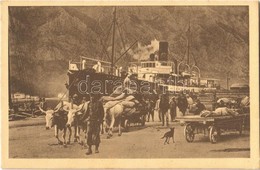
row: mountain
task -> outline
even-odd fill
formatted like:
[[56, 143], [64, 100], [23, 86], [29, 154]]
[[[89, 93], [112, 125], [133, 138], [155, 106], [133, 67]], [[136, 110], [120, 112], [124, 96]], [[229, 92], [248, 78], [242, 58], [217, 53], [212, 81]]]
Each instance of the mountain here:
[[[116, 56], [118, 57], [137, 40], [139, 45], [135, 45], [122, 60], [116, 64], [126, 67], [128, 62], [135, 60], [133, 56], [138, 50], [138, 48], [148, 46], [152, 40], [161, 40], [169, 42], [170, 59], [187, 60], [187, 38], [190, 37], [190, 61], [194, 64], [196, 63], [201, 70], [202, 77], [212, 77], [220, 79], [224, 87], [228, 71], [231, 78], [231, 83], [238, 82], [248, 82], [249, 78], [249, 23], [248, 8], [242, 6], [238, 7], [212, 6], [208, 7], [202, 6], [190, 7], [178, 6], [167, 6], [147, 7], [135, 6], [127, 7], [117, 7], [117, 26], [115, 43], [116, 51]], [[66, 91], [64, 84], [67, 79], [66, 75], [68, 67], [69, 60], [78, 61], [80, 56], [84, 56], [107, 60], [111, 54], [111, 35], [107, 36], [110, 31], [113, 14], [113, 7], [9, 7], [9, 48], [10, 70], [10, 85], [12, 93], [18, 91], [36, 95], [51, 96], [55, 96]], [[188, 37], [189, 22], [191, 35]]]

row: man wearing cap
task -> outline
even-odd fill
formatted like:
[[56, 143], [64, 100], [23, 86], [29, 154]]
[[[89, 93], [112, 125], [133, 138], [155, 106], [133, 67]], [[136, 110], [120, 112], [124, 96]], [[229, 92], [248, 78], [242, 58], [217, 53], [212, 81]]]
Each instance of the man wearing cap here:
[[98, 147], [99, 149], [100, 139], [100, 126], [103, 120], [104, 114], [104, 110], [102, 102], [99, 101], [97, 95], [91, 94], [90, 97], [90, 101], [88, 105], [88, 108], [86, 113], [87, 117], [87, 141], [88, 149], [86, 153], [87, 155], [92, 154], [92, 145], [95, 145], [95, 153], [97, 153], [99, 152]]

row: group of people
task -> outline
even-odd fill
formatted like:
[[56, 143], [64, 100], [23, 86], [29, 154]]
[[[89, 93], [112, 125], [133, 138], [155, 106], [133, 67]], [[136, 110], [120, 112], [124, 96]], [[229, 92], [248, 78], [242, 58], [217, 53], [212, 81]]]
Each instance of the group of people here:
[[196, 115], [200, 114], [201, 112], [202, 111], [206, 109], [205, 104], [201, 103], [199, 99], [197, 99], [197, 96], [191, 93], [186, 95], [181, 91], [178, 96], [173, 96], [169, 101], [169, 96], [166, 94], [161, 94], [159, 98], [154, 104], [153, 100], [148, 99], [146, 102], [147, 106], [148, 115], [147, 116], [147, 121], [149, 122], [151, 116], [153, 122], [154, 120], [154, 111], [158, 112], [159, 119], [164, 127], [165, 123], [167, 127], [169, 123], [169, 117], [168, 113], [170, 113], [171, 121], [174, 122], [177, 115], [177, 107], [179, 111], [183, 116], [184, 116], [192, 110], [192, 112]]

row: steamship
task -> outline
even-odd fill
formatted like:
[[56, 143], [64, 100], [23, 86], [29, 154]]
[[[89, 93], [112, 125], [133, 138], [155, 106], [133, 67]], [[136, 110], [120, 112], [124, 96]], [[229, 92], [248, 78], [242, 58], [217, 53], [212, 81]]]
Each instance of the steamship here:
[[[113, 12], [112, 47], [111, 62], [98, 60], [88, 57], [80, 56], [80, 61], [76, 62], [70, 61], [68, 74], [69, 82], [65, 84], [69, 92], [69, 96], [76, 94], [81, 97], [91, 92], [98, 93], [102, 95], [109, 95], [120, 85], [122, 85], [127, 75], [131, 75], [131, 80], [134, 84], [131, 88], [139, 92], [151, 94], [166, 92], [173, 92], [188, 91], [193, 92], [208, 91], [212, 91], [216, 90], [217, 79], [202, 79], [200, 75], [200, 69], [195, 65], [190, 65], [189, 60], [189, 54], [188, 57], [188, 62], [173, 60], [169, 62], [168, 46], [168, 42], [163, 41], [159, 42], [159, 49], [157, 53], [153, 53], [147, 56], [148, 60], [135, 62], [130, 62], [128, 68], [124, 70], [120, 67], [116, 67], [116, 62], [122, 58], [124, 54], [126, 54], [129, 49], [137, 43], [137, 41], [130, 46], [121, 56], [116, 59], [114, 55], [115, 53], [114, 45], [115, 37], [115, 29], [117, 24], [116, 13], [116, 7]], [[188, 53], [189, 51], [189, 44], [188, 46]]]
[[177, 60], [169, 61], [168, 58], [168, 42], [159, 42], [159, 49], [158, 54], [151, 53], [147, 61], [130, 62], [126, 72], [121, 71], [121, 69], [110, 69], [111, 62], [102, 61], [91, 58], [81, 56], [79, 62], [70, 62], [68, 74], [69, 78], [69, 84], [66, 85], [69, 90], [69, 96], [76, 94], [81, 97], [91, 92], [98, 93], [102, 95], [109, 95], [120, 85], [122, 85], [127, 75], [131, 75], [131, 79], [134, 83], [133, 88], [139, 92], [148, 92], [149, 94], [156, 93], [169, 92], [173, 93], [183, 91], [197, 93], [203, 91], [215, 91], [216, 89], [217, 79], [202, 79], [200, 76], [200, 70], [196, 65], [191, 66], [184, 62], [178, 62]]

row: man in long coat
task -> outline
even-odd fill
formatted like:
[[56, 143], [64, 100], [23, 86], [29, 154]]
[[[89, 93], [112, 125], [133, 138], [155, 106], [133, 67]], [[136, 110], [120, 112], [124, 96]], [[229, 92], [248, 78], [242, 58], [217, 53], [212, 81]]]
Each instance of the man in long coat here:
[[97, 153], [99, 152], [98, 147], [99, 149], [100, 139], [100, 126], [103, 120], [104, 114], [104, 110], [103, 105], [101, 101], [99, 101], [97, 96], [92, 94], [90, 97], [90, 101], [88, 105], [87, 114], [87, 144], [88, 146], [87, 155], [92, 154], [92, 145], [95, 145], [95, 153]]
[[165, 123], [165, 119], [164, 119], [166, 115], [166, 125], [167, 127], [168, 125], [168, 115], [165, 114], [167, 114], [169, 107], [169, 99], [167, 95], [166, 94], [162, 94], [164, 95], [161, 95], [160, 103], [159, 104], [159, 108], [161, 112], [161, 116], [162, 124], [163, 127]]
[[186, 111], [188, 107], [188, 102], [186, 97], [183, 93], [182, 91], [180, 94], [180, 95], [177, 100], [177, 105], [180, 111], [182, 112], [183, 116], [185, 116]]

